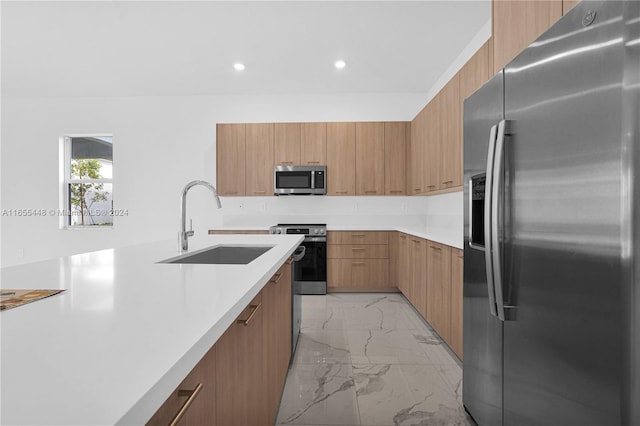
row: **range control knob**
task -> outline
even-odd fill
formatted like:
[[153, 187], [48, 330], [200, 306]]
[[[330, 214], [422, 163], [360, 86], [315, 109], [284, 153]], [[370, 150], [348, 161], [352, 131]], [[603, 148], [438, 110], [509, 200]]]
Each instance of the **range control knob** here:
[[282, 234], [282, 229], [280, 228], [276, 228], [276, 234]]

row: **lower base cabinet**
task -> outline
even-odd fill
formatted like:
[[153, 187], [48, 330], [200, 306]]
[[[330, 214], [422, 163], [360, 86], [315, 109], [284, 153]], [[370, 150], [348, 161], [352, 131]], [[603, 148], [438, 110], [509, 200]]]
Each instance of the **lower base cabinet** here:
[[291, 353], [291, 260], [288, 260], [243, 311], [149, 421], [148, 425], [173, 425], [263, 426], [274, 424], [277, 410], [285, 381]]

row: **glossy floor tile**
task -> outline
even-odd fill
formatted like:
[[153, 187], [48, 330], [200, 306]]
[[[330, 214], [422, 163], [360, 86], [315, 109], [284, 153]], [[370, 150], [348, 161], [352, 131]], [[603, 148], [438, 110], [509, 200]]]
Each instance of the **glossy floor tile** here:
[[450, 352], [437, 335], [418, 315], [401, 295], [396, 293], [334, 293], [323, 296], [303, 296], [301, 333], [296, 354], [289, 371], [277, 419], [277, 425], [301, 426], [341, 425], [347, 426], [474, 425], [464, 411], [461, 398], [462, 372], [459, 360]]

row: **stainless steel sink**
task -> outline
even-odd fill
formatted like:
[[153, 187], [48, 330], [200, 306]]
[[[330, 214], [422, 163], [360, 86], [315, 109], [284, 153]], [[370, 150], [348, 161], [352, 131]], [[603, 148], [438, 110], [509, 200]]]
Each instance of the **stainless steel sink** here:
[[197, 251], [158, 262], [160, 263], [200, 264], [248, 264], [272, 248], [274, 246], [245, 246], [236, 245], [232, 246], [218, 246]]

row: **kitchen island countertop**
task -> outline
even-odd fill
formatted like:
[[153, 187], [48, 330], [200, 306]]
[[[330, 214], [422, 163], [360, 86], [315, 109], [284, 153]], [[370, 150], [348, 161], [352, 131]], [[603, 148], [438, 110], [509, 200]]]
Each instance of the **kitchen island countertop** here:
[[273, 248], [247, 265], [212, 265], [155, 263], [177, 256], [177, 240], [98, 251], [2, 269], [2, 289], [65, 289], [63, 293], [1, 313], [1, 424], [72, 425], [144, 424], [294, 251], [303, 238], [290, 235], [210, 235], [190, 239], [190, 252], [216, 245], [273, 245]]

